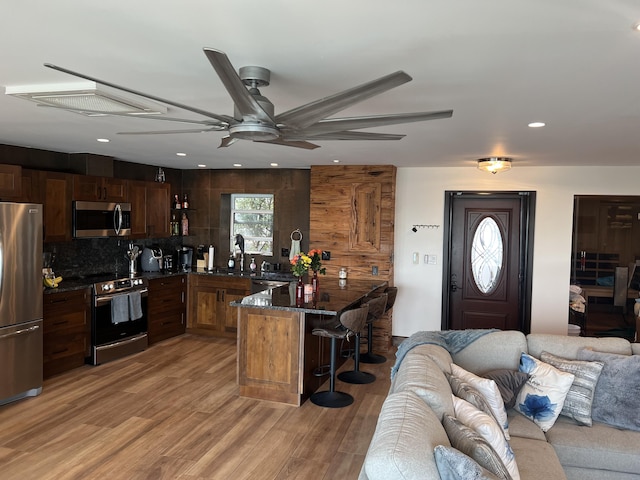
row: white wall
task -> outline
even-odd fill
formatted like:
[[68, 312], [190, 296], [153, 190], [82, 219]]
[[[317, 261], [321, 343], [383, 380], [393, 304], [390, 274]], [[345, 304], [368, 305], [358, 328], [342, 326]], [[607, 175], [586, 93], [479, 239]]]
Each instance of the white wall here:
[[[531, 331], [537, 333], [552, 333], [567, 334], [568, 290], [570, 275], [573, 204], [574, 195], [598, 194], [609, 195], [640, 195], [640, 167], [518, 167], [517, 162], [510, 171], [495, 175], [482, 172], [474, 168], [399, 168], [397, 172], [394, 281], [399, 290], [393, 313], [393, 336], [408, 336], [419, 330], [440, 330], [442, 301], [441, 297], [444, 211], [444, 194], [445, 190], [476, 191], [510, 191], [521, 190], [536, 191]], [[412, 224], [439, 224], [439, 229], [419, 229], [417, 233], [411, 232]], [[423, 254], [437, 254], [437, 265], [427, 265], [423, 263]], [[414, 265], [412, 261], [413, 252], [420, 252], [420, 264]]]

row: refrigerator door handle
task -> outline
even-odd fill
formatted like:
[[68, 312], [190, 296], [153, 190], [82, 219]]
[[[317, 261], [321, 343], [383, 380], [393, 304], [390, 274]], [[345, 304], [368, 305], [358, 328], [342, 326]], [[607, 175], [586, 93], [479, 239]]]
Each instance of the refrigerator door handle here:
[[0, 335], [0, 340], [7, 338], [13, 337], [21, 334], [34, 332], [35, 331], [39, 329], [40, 328], [39, 324], [31, 327], [19, 330], [16, 331], [8, 334]]

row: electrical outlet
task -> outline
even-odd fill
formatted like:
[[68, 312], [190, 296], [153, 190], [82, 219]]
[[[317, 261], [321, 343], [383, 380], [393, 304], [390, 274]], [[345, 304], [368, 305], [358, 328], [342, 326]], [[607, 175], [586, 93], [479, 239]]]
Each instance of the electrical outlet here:
[[289, 257], [290, 252], [288, 248], [281, 248], [281, 256], [284, 257]]
[[437, 255], [433, 254], [431, 255], [429, 255], [428, 262], [431, 265], [436, 265], [437, 263]]
[[377, 276], [378, 274], [378, 266], [372, 266], [372, 275]]
[[322, 251], [321, 258], [323, 260], [327, 260], [328, 262], [331, 258], [331, 252], [329, 251]]
[[418, 264], [419, 262], [419, 252], [413, 252], [413, 264]]

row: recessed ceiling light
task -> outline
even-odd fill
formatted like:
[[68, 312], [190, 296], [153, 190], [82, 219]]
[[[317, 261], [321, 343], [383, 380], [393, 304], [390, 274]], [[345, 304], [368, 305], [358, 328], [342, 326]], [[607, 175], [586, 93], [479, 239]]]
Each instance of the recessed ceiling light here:
[[269, 164], [271, 165], [269, 166], [275, 167], [279, 166], [277, 165], [279, 164], [274, 162]]
[[333, 163], [340, 163], [340, 160], [339, 159], [335, 159], [334, 158]]
[[243, 165], [239, 163], [234, 163], [233, 166], [236, 167], [240, 167]]
[[186, 157], [186, 153], [185, 153], [180, 152], [176, 153], [176, 155], [182, 157]]
[[532, 122], [527, 125], [532, 128], [537, 128], [544, 127], [546, 124], [543, 122]]
[[640, 22], [635, 23], [632, 27], [632, 29], [636, 31], [640, 31]]
[[200, 168], [206, 168], [206, 165], [204, 164], [198, 164], [197, 166]]
[[96, 139], [97, 141], [102, 143], [106, 143], [110, 142], [110, 140], [105, 138], [100, 138]]

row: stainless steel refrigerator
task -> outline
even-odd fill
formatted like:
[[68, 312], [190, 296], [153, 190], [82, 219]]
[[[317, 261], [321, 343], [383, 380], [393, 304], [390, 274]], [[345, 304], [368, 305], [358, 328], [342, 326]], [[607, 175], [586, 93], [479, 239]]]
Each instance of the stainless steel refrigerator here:
[[43, 332], [42, 309], [43, 302], [42, 283], [42, 204], [24, 204], [0, 202], [0, 405], [26, 397], [38, 395], [42, 389], [43, 347]]

